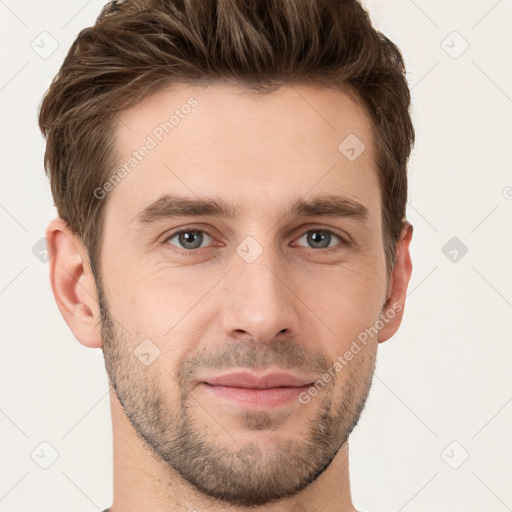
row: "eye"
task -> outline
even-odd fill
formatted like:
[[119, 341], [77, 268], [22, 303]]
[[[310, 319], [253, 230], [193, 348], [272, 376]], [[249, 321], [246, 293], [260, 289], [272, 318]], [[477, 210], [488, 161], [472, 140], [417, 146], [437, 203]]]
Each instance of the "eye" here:
[[[306, 242], [314, 249], [330, 249], [337, 246], [337, 245], [342, 246], [348, 245], [342, 237], [336, 233], [330, 230], [324, 229], [318, 229], [310, 230], [303, 234], [298, 240], [300, 240], [306, 236]], [[332, 245], [331, 242], [336, 241], [340, 242], [340, 243]]]
[[[192, 250], [201, 248], [203, 241], [207, 238], [211, 239], [213, 238], [204, 231], [192, 229], [186, 229], [174, 233], [169, 236], [165, 241], [170, 243], [175, 246], [187, 250]], [[169, 242], [176, 238], [179, 245]]]
[[[177, 252], [186, 255], [190, 255], [196, 250], [203, 248], [211, 244], [213, 237], [203, 230], [197, 229], [182, 229], [171, 234], [163, 241], [177, 248]], [[318, 228], [309, 230], [296, 240], [300, 240], [305, 237], [311, 249], [320, 249], [328, 251], [332, 250], [337, 250], [349, 244], [339, 235], [331, 230]]]

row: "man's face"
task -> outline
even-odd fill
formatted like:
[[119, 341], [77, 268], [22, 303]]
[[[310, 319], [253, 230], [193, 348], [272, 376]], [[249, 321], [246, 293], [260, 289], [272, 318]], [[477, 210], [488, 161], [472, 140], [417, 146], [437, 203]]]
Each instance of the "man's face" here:
[[[327, 468], [357, 422], [369, 392], [375, 365], [377, 336], [369, 337], [349, 362], [344, 356], [365, 329], [375, 325], [387, 297], [386, 267], [382, 239], [381, 199], [369, 122], [361, 110], [340, 91], [288, 86], [266, 95], [254, 95], [240, 88], [216, 84], [206, 88], [183, 86], [158, 93], [123, 115], [118, 127], [119, 167], [133, 159], [123, 179], [109, 192], [101, 257], [101, 293], [103, 347], [108, 374], [133, 428], [171, 472], [177, 472], [198, 491], [232, 504], [256, 505], [289, 496], [311, 483]], [[239, 370], [259, 374], [282, 370], [304, 378], [308, 384], [301, 395], [280, 403], [236, 400], [204, 381]], [[191, 200], [216, 200], [237, 215], [223, 217], [212, 209], [174, 215], [178, 201], [153, 203], [167, 194]], [[335, 216], [312, 209], [290, 210], [297, 201], [311, 203], [327, 197], [339, 199]], [[355, 146], [355, 154], [340, 144], [353, 133], [366, 147]], [[304, 392], [330, 370], [333, 377], [306, 398]], [[167, 134], [162, 126], [177, 108], [179, 112]], [[342, 369], [333, 369], [340, 356], [343, 360]]]

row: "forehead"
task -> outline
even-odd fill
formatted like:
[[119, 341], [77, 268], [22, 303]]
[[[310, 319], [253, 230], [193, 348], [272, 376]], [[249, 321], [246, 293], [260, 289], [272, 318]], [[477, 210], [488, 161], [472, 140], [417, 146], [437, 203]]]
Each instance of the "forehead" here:
[[375, 150], [370, 121], [362, 108], [342, 91], [306, 86], [284, 86], [270, 93], [255, 93], [241, 87], [218, 83], [206, 86], [177, 85], [154, 94], [134, 107], [121, 113], [117, 127], [118, 167], [112, 172], [122, 175], [110, 192], [109, 203], [128, 220], [145, 206], [167, 192], [193, 197], [212, 195], [225, 198], [227, 202], [244, 206], [243, 211], [261, 214], [270, 212], [274, 203], [280, 213], [283, 205], [307, 194], [339, 194], [365, 204], [370, 210], [377, 209], [380, 197], [375, 161]]

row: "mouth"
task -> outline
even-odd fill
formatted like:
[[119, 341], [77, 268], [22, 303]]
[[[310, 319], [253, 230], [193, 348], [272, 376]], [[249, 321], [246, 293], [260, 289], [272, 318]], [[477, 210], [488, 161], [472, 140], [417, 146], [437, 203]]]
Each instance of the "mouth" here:
[[282, 372], [263, 375], [258, 375], [245, 372], [237, 372], [206, 379], [199, 385], [214, 396], [228, 402], [234, 403], [238, 406], [260, 409], [266, 409], [285, 405], [297, 399], [298, 395], [313, 384], [312, 379]]

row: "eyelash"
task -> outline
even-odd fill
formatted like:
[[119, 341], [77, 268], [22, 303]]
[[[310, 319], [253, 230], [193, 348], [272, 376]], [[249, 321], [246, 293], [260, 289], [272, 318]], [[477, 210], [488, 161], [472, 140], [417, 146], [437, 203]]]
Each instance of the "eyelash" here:
[[[298, 238], [299, 239], [308, 233], [315, 231], [318, 231], [329, 234], [335, 237], [340, 243], [335, 246], [321, 249], [309, 248], [303, 247], [317, 253], [329, 253], [341, 250], [343, 248], [348, 246], [349, 244], [341, 235], [329, 229], [317, 227], [313, 227], [302, 233]], [[207, 231], [203, 229], [185, 228], [180, 230], [176, 231], [165, 237], [163, 243], [172, 246], [174, 251], [185, 256], [191, 256], [198, 252], [202, 248], [190, 249], [181, 249], [173, 244], [169, 244], [168, 241], [173, 238], [182, 233], [188, 233], [192, 232], [197, 233], [204, 233], [214, 240], [214, 237]]]

